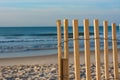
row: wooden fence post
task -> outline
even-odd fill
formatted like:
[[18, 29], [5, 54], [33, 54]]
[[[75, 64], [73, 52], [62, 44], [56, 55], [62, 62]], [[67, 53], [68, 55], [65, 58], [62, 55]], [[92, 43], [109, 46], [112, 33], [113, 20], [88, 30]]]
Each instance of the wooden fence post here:
[[68, 20], [66, 18], [64, 21], [64, 58], [67, 58], [67, 60], [69, 56], [68, 51]]
[[109, 63], [108, 58], [108, 22], [106, 21], [103, 22], [104, 36], [104, 65], [105, 75], [105, 79], [108, 80], [109, 79], [109, 75], [108, 72], [109, 74], [108, 69], [109, 69], [108, 64]]
[[[64, 21], [64, 57], [67, 61], [65, 62], [67, 63], [66, 66], [65, 66], [67, 70], [66, 71], [66, 75], [64, 72], [65, 76], [64, 74], [65, 78], [66, 76], [65, 80], [69, 80], [69, 63], [68, 65], [69, 61], [69, 56], [68, 43], [68, 20], [66, 18]], [[63, 71], [64, 71], [64, 70], [63, 69]]]
[[86, 71], [86, 80], [91, 80], [90, 71], [90, 44], [89, 40], [90, 42], [89, 33], [89, 21], [90, 20], [86, 19], [84, 21], [84, 38], [85, 52], [85, 57]]
[[94, 21], [94, 31], [95, 45], [95, 51], [96, 65], [96, 80], [101, 80], [100, 67], [100, 45], [99, 32], [99, 22], [96, 18]]
[[62, 74], [62, 80], [69, 80], [69, 78], [67, 74], [68, 72], [68, 59], [64, 58], [62, 58], [62, 72], [63, 76]]
[[58, 38], [57, 36], [58, 40], [58, 80], [62, 80], [62, 63], [61, 62], [62, 58], [62, 54], [61, 41], [61, 21], [59, 20], [57, 20], [57, 34]]
[[114, 76], [115, 80], [118, 80], [118, 74], [119, 76], [118, 71], [118, 56], [117, 49], [117, 45], [116, 32], [116, 24], [114, 22], [112, 25], [112, 39], [113, 53], [113, 60], [114, 72]]
[[73, 38], [74, 42], [73, 40], [74, 44], [74, 62], [75, 68], [74, 66], [75, 70], [75, 80], [80, 80], [80, 59], [79, 48], [79, 44], [78, 35], [79, 37], [78, 32], [78, 20], [76, 19], [74, 20], [73, 21]]

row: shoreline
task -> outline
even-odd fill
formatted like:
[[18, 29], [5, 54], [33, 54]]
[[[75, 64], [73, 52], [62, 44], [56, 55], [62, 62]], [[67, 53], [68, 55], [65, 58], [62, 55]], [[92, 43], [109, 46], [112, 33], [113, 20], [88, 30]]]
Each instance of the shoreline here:
[[[57, 54], [53, 54], [49, 55], [45, 55], [35, 56], [25, 57], [21, 57], [7, 58], [0, 58], [0, 66], [4, 66], [15, 65], [27, 65], [42, 64], [57, 64], [58, 62], [57, 61], [58, 57], [57, 59]], [[85, 58], [84, 54], [84, 51], [81, 51], [80, 54], [80, 64], [84, 64], [85, 63], [84, 56]], [[74, 52], [69, 52], [69, 63], [72, 64], [73, 64], [74, 61], [72, 60], [74, 60], [73, 53]], [[94, 51], [92, 51], [90, 52], [91, 56], [91, 63], [95, 63], [95, 55]], [[108, 53], [109, 57], [109, 62], [112, 62], [112, 58], [113, 60], [112, 55], [112, 49], [109, 49], [108, 51], [109, 55]], [[100, 60], [101, 58], [101, 63], [105, 62], [104, 61], [104, 50], [100, 50], [101, 55]], [[120, 49], [118, 49], [118, 57], [120, 57]], [[120, 58], [118, 58], [118, 61], [120, 61]]]

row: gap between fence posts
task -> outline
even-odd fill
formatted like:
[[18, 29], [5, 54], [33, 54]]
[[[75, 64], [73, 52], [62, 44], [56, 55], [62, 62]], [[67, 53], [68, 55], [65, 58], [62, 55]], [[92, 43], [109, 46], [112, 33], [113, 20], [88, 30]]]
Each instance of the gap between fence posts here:
[[108, 75], [109, 71], [108, 73], [109, 67], [108, 62], [109, 64], [108, 58], [109, 54], [108, 56], [108, 21], [104, 21], [103, 23], [104, 37], [104, 67], [105, 75], [105, 79], [108, 80], [109, 78], [109, 73]]
[[84, 38], [85, 52], [85, 58], [86, 72], [86, 80], [91, 80], [90, 71], [90, 44], [89, 31], [89, 21], [90, 20], [86, 19], [84, 21]]
[[79, 48], [79, 44], [78, 35], [79, 37], [78, 32], [78, 21], [79, 20], [75, 19], [73, 21], [73, 36], [74, 50], [74, 61], [75, 75], [75, 80], [80, 80], [80, 59]]
[[94, 21], [94, 31], [95, 45], [95, 53], [96, 67], [96, 80], [101, 80], [100, 66], [100, 44], [99, 31], [99, 22], [96, 18]]
[[114, 22], [112, 25], [112, 39], [113, 53], [113, 60], [114, 72], [114, 76], [115, 80], [116, 80], [120, 77], [117, 76], [119, 75], [118, 70], [118, 58], [117, 47], [116, 34], [116, 24]]

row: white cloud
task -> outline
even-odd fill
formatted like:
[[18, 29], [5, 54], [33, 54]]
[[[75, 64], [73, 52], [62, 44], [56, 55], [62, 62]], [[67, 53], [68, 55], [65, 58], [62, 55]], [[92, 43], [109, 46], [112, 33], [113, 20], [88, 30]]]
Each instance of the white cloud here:
[[37, 7], [34, 8], [33, 6], [31, 7], [27, 6], [29, 7], [26, 8], [22, 6], [22, 7], [11, 6], [13, 7], [8, 6], [0, 7], [0, 26], [26, 26], [33, 25], [37, 26], [42, 25], [55, 25], [56, 18], [57, 19], [63, 19], [67, 17], [68, 19], [72, 20], [73, 18], [77, 18], [81, 20], [82, 23], [82, 19], [87, 18], [89, 18], [91, 20], [95, 18], [99, 18], [101, 23], [103, 21], [101, 20], [107, 19], [111, 21], [112, 22], [113, 20], [118, 23], [119, 23], [120, 19], [120, 14], [119, 16], [120, 10], [120, 6], [117, 4], [118, 0], [114, 1], [113, 0], [109, 0], [109, 2], [106, 0], [48, 0], [50, 1], [46, 0], [0, 0], [0, 4], [5, 3], [23, 3], [25, 2], [29, 4], [29, 3], [38, 2], [42, 4], [43, 3], [45, 4], [41, 5], [33, 5]]

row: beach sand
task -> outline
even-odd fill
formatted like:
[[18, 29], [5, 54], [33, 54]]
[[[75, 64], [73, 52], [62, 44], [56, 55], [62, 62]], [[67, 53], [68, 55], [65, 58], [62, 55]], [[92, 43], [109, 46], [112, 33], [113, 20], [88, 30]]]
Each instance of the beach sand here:
[[[27, 57], [23, 57], [11, 58], [0, 58], [0, 66], [15, 65], [21, 65], [19, 64], [23, 65], [27, 65], [32, 64], [30, 65], [37, 64], [57, 64], [57, 58], [58, 60], [57, 55], [58, 54], [54, 54], [52, 55], [38, 56]], [[92, 51], [90, 53], [91, 57], [90, 55], [91, 59], [91, 63], [95, 63], [95, 53], [96, 52]], [[85, 60], [84, 59], [85, 55], [84, 57], [84, 52], [80, 52], [80, 63], [83, 64], [84, 64]], [[71, 63], [75, 62], [72, 60], [74, 59], [73, 54], [73, 52], [70, 52], [69, 55], [69, 62]], [[104, 60], [104, 53], [102, 49], [100, 52], [101, 58], [100, 56], [101, 62], [102, 64]], [[113, 55], [112, 54], [112, 50], [109, 50], [108, 54], [109, 52], [109, 61], [112, 62], [113, 58], [112, 60]], [[118, 61], [120, 61], [120, 49], [118, 49]]]
[[[57, 70], [58, 72], [57, 63], [57, 54], [53, 54], [55, 55], [38, 56], [28, 57], [9, 58], [6, 58], [0, 59], [0, 80], [57, 80], [58, 78], [58, 74]], [[81, 74], [81, 79], [83, 79], [84, 80], [86, 76], [85, 75], [85, 67], [84, 52], [80, 52], [80, 58]], [[69, 61], [70, 65], [69, 63], [70, 75], [70, 80], [74, 80], [74, 70], [73, 72], [74, 68], [73, 61], [74, 57], [73, 59], [73, 53], [71, 53], [73, 52], [69, 53]], [[90, 55], [91, 59], [91, 70], [92, 70], [91, 72], [92, 80], [95, 80], [95, 55], [94, 51], [91, 51], [91, 57]], [[114, 80], [113, 77], [114, 77], [113, 73], [112, 56], [112, 50], [109, 50], [109, 62], [110, 68], [109, 73], [110, 71], [109, 75], [111, 79], [109, 80]], [[104, 54], [102, 49], [101, 52], [101, 74], [102, 80], [104, 80], [104, 64], [103, 66], [104, 60]], [[120, 62], [120, 48], [118, 51], [118, 58], [119, 64]], [[120, 71], [120, 64], [119, 65], [119, 73]]]

